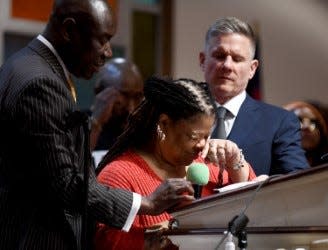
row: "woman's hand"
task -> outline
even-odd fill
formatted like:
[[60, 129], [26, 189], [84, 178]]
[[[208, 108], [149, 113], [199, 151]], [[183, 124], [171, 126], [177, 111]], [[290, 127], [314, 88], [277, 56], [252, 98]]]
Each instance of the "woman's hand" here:
[[232, 168], [236, 168], [236, 166], [240, 163], [244, 163], [243, 155], [242, 155], [241, 151], [237, 145], [233, 142], [229, 140], [217, 139], [209, 139], [201, 155], [203, 158], [209, 160], [209, 161], [227, 169]]
[[237, 145], [237, 144], [233, 142], [228, 140], [218, 139], [209, 139], [203, 150], [201, 154], [202, 158], [206, 159], [222, 168], [226, 169], [229, 175], [229, 177], [233, 183], [240, 182], [248, 180], [249, 172], [249, 164], [245, 160], [241, 149]]

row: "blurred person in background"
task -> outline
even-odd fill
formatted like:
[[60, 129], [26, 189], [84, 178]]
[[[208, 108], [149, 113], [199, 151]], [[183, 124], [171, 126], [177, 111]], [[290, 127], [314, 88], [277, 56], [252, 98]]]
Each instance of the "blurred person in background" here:
[[114, 58], [109, 60], [100, 71], [94, 87], [95, 99], [91, 109], [93, 122], [91, 132], [90, 144], [92, 150], [108, 150], [108, 146], [112, 144], [123, 131], [127, 124], [128, 118], [138, 104], [139, 105], [143, 98], [143, 89], [144, 83], [140, 72], [137, 66], [133, 63], [123, 58]]
[[143, 89], [144, 83], [140, 72], [137, 66], [130, 61], [124, 58], [113, 58], [106, 63], [99, 73], [94, 86], [95, 99], [91, 107], [91, 118], [92, 124], [90, 134], [90, 149], [91, 149], [95, 167], [96, 167], [108, 150], [109, 145], [113, 143], [122, 132], [127, 124], [130, 115], [143, 98]]
[[295, 101], [284, 105], [284, 108], [295, 113], [299, 119], [300, 123], [301, 129], [302, 146], [305, 151], [306, 157], [310, 165], [311, 166], [315, 166], [323, 163], [328, 160], [322, 159], [322, 156], [328, 152], [328, 128], [327, 130], [328, 112], [327, 108], [322, 104], [318, 102], [310, 101]]

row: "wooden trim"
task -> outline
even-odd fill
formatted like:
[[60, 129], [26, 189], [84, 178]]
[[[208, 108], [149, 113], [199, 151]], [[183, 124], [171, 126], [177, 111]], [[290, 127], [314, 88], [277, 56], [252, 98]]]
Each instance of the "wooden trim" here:
[[[311, 234], [324, 233], [328, 233], [328, 226], [312, 226], [310, 227], [252, 227], [246, 228], [247, 233], [250, 234], [295, 234], [304, 233]], [[163, 230], [163, 235], [216, 235], [224, 233], [227, 229], [228, 228], [194, 228], [192, 229], [175, 229], [164, 231]]]
[[[205, 204], [210, 202], [219, 198], [227, 197], [241, 193], [247, 192], [247, 191], [251, 190], [255, 190], [258, 186], [260, 184], [255, 183], [244, 187], [222, 193], [223, 194], [220, 193], [209, 196], [196, 200], [189, 204], [179, 206], [171, 210], [170, 213], [177, 212], [199, 206], [201, 204]], [[318, 166], [307, 169], [301, 170], [294, 173], [292, 173], [275, 177], [271, 179], [266, 183], [263, 184], [262, 188], [266, 186], [268, 186], [279, 183], [284, 182], [287, 180], [292, 180], [306, 175], [310, 176], [310, 175], [326, 171], [328, 171], [328, 164], [324, 164], [319, 166]]]

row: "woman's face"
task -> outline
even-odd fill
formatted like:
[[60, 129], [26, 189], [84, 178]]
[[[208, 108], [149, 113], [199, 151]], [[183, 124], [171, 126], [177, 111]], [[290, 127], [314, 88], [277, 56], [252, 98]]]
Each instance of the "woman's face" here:
[[211, 129], [214, 123], [214, 116], [211, 116], [203, 114], [198, 114], [188, 119], [183, 119], [175, 122], [168, 118], [165, 123], [162, 123], [162, 129], [165, 135], [165, 139], [160, 142], [160, 148], [162, 157], [168, 162], [173, 165], [178, 167], [181, 166], [186, 166], [190, 164], [194, 159], [198, 157], [200, 153], [203, 149], [211, 133]]
[[319, 128], [318, 120], [312, 110], [307, 107], [302, 107], [295, 109], [294, 112], [298, 117], [300, 121], [301, 125], [302, 146], [305, 151], [306, 149], [306, 151], [315, 149], [320, 143], [320, 136], [321, 136]]

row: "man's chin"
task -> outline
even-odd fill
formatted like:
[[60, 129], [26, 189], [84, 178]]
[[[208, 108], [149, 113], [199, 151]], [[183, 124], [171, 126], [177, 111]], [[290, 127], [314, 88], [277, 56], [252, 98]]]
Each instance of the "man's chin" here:
[[224, 95], [229, 93], [230, 92], [230, 88], [229, 86], [221, 85], [217, 85], [215, 88], [215, 92], [221, 93], [221, 95]]

